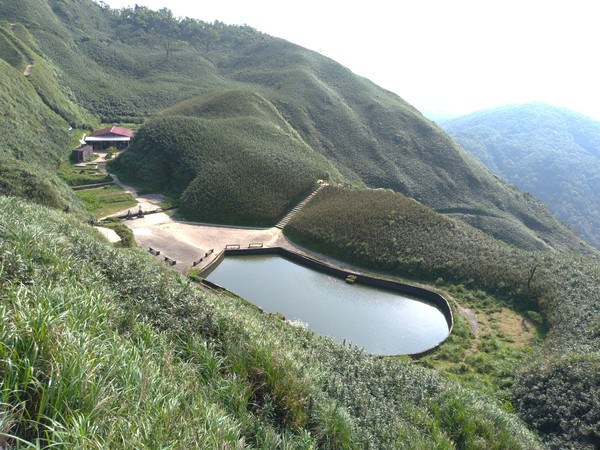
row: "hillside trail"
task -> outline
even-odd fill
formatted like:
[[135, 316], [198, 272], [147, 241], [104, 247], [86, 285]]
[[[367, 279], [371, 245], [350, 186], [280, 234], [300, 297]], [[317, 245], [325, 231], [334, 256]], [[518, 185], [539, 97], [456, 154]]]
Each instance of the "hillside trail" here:
[[479, 328], [479, 324], [477, 319], [477, 315], [471, 310], [456, 303], [459, 313], [467, 320], [470, 329], [473, 334], [477, 334]]

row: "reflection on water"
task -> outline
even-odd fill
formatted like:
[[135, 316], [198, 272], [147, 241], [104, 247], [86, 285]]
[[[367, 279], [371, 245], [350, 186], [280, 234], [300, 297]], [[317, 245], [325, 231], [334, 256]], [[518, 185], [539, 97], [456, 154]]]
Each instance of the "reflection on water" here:
[[373, 354], [410, 354], [424, 351], [444, 340], [448, 334], [447, 322], [441, 311], [429, 304], [391, 292], [357, 284], [351, 285], [342, 280], [311, 269], [277, 256], [237, 256], [226, 258], [207, 279], [223, 287], [269, 312], [280, 312], [289, 320], [299, 320], [308, 324], [310, 329], [319, 334], [333, 337], [338, 342], [349, 341]]

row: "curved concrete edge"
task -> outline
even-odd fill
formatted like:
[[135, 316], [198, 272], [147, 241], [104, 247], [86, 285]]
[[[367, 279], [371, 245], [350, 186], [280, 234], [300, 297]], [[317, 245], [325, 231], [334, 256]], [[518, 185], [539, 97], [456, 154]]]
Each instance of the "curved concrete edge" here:
[[[350, 275], [356, 277], [356, 283], [367, 285], [401, 293], [431, 303], [443, 313], [448, 326], [448, 336], [432, 347], [422, 352], [407, 355], [415, 359], [431, 353], [441, 346], [446, 340], [452, 331], [453, 327], [453, 314], [449, 302], [439, 293], [423, 288], [400, 282], [357, 273], [337, 268], [319, 260], [289, 250], [281, 247], [273, 247], [271, 248], [233, 249], [224, 249], [205, 267], [198, 274], [202, 279], [206, 278], [221, 263], [225, 256], [254, 255], [277, 255], [299, 263], [303, 265], [339, 278], [345, 279]], [[215, 287], [226, 290], [208, 281], [202, 281], [209, 287]], [[399, 355], [373, 355], [381, 357]]]

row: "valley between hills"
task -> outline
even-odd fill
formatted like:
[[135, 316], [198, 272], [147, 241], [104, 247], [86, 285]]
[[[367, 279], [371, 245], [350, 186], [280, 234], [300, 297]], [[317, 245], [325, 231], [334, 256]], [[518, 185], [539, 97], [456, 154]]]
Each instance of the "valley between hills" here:
[[[0, 448], [282, 448], [594, 449], [600, 445], [600, 253], [539, 200], [486, 169], [456, 142], [502, 142], [479, 129], [467, 129], [456, 141], [407, 102], [326, 57], [248, 27], [176, 17], [169, 11], [136, 6], [117, 10], [90, 0], [0, 0], [0, 394]], [[357, 270], [429, 288], [448, 299], [455, 317], [452, 332], [442, 346], [424, 357], [373, 357], [350, 343], [339, 344], [265, 312], [228, 293], [199, 289], [194, 271], [178, 271], [147, 251], [160, 246], [161, 254], [189, 266], [208, 250], [253, 243], [289, 246]], [[139, 194], [134, 198], [94, 165], [69, 161], [82, 136], [115, 125], [136, 131], [126, 151], [111, 150], [106, 169]], [[113, 244], [89, 224], [116, 212], [138, 209], [137, 199], [150, 198], [168, 213], [147, 214], [141, 219], [101, 221], [120, 236]], [[280, 229], [273, 227], [323, 182], [328, 184]], [[563, 211], [587, 231], [594, 223], [563, 207]], [[584, 149], [593, 149], [595, 140], [584, 138], [583, 127], [573, 134]], [[219, 224], [218, 228], [191, 228], [185, 222]], [[79, 191], [89, 183], [102, 186]]]

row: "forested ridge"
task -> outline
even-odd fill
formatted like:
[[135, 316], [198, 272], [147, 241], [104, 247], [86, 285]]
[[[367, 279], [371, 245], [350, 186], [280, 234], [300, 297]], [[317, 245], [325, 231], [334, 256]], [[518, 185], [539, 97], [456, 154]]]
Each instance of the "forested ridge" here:
[[527, 104], [482, 111], [458, 118], [441, 122], [441, 126], [464, 148], [492, 171], [523, 191], [531, 193], [545, 202], [556, 216], [567, 223], [591, 244], [598, 248], [600, 243], [598, 239], [600, 227], [600, 206], [598, 193], [600, 189], [598, 174], [600, 167], [600, 123], [573, 111], [542, 104]]

